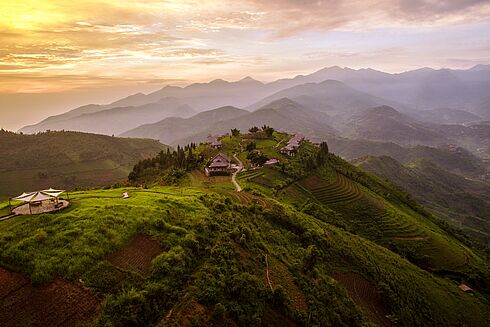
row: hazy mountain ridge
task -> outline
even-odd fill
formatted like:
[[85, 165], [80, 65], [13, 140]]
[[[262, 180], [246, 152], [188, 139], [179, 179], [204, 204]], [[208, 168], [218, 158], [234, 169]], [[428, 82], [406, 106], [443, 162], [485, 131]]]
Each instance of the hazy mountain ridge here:
[[431, 123], [440, 124], [462, 124], [481, 120], [481, 117], [473, 113], [466, 111], [458, 109], [446, 108], [436, 108], [438, 109], [423, 110], [415, 111], [411, 113], [413, 117], [419, 120]]
[[[205, 111], [186, 119], [182, 118], [167, 118], [155, 123], [143, 125], [125, 132], [120, 135], [123, 137], [134, 137], [151, 138], [163, 141], [164, 139], [167, 144], [174, 144], [176, 140], [188, 137], [188, 136], [205, 130], [220, 120], [224, 120], [233, 119], [246, 114], [250, 112], [245, 110], [229, 106], [227, 106], [208, 111]], [[203, 141], [207, 135], [199, 141]], [[215, 134], [218, 132], [210, 133], [211, 134]]]
[[193, 142], [203, 142], [207, 136], [227, 133], [233, 128], [237, 128], [245, 132], [252, 126], [261, 126], [265, 124], [280, 130], [295, 132], [301, 132], [309, 135], [326, 136], [337, 132], [330, 126], [331, 118], [326, 114], [308, 109], [289, 99], [283, 98], [270, 103], [253, 112], [231, 107], [224, 107], [204, 112], [187, 119], [165, 119], [154, 124], [148, 124], [121, 134], [125, 137], [134, 137], [155, 138], [167, 144], [178, 145], [183, 145]]
[[20, 132], [29, 133], [33, 133], [48, 130], [64, 130], [77, 131], [108, 135], [119, 134], [129, 129], [154, 121], [154, 119], [161, 119], [174, 116], [179, 117], [188, 117], [196, 113], [193, 109], [179, 99], [173, 98], [163, 98], [156, 102], [137, 106], [107, 108], [104, 106], [92, 107], [88, 107], [83, 110], [68, 113], [68, 117], [57, 116], [56, 118], [46, 120], [37, 125], [29, 126], [22, 128]]
[[368, 109], [353, 115], [347, 120], [344, 135], [351, 138], [358, 139], [366, 139], [378, 141], [390, 141], [404, 145], [410, 145], [423, 144], [434, 145], [447, 143], [447, 138], [444, 134], [437, 132], [436, 126], [425, 124], [399, 112], [393, 108], [388, 106], [381, 106]]
[[[157, 91], [147, 94], [138, 93], [106, 105], [89, 105], [80, 107], [63, 114], [50, 117], [35, 125], [25, 127], [20, 130], [28, 133], [46, 130], [65, 129], [61, 121], [66, 121], [86, 113], [92, 113], [118, 107], [139, 106], [160, 101], [163, 98], [171, 97], [178, 98], [198, 112], [225, 106], [247, 107], [256, 109], [272, 101], [285, 97], [318, 111], [330, 111], [348, 107], [349, 111], [383, 105], [390, 105], [404, 112], [414, 111], [409, 108], [430, 109], [444, 107], [467, 110], [483, 117], [490, 117], [490, 99], [487, 94], [490, 87], [490, 71], [483, 66], [467, 70], [453, 70], [445, 69], [437, 70], [425, 68], [398, 74], [391, 74], [369, 69], [359, 69], [341, 68], [336, 66], [322, 69], [309, 75], [300, 75], [290, 79], [283, 79], [268, 83], [263, 83], [248, 77], [235, 82], [230, 82], [218, 79], [207, 83], [195, 83], [184, 87], [166, 86]], [[332, 84], [331, 89], [336, 82], [326, 80], [337, 80], [337, 92], [341, 90], [338, 82], [343, 82], [358, 92], [357, 97], [350, 93], [344, 99], [338, 93], [334, 101], [326, 101], [329, 95], [318, 92], [312, 96], [292, 90], [283, 92], [287, 89], [310, 83], [317, 84], [324, 82]], [[299, 90], [306, 87], [312, 89], [313, 85], [300, 87]], [[161, 118], [156, 118], [151, 122], [156, 122]], [[337, 107], [337, 102], [343, 104]], [[330, 93], [330, 100], [334, 96]]]

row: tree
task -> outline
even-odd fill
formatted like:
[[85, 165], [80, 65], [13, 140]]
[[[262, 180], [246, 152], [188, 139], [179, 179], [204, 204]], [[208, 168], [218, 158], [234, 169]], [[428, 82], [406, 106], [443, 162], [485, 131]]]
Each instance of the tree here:
[[254, 134], [258, 132], [259, 130], [260, 129], [256, 126], [254, 126], [250, 128], [249, 131], [249, 132]]
[[248, 152], [252, 151], [256, 149], [256, 142], [251, 142], [246, 145], [246, 149]]
[[239, 130], [235, 128], [233, 128], [232, 130], [231, 128], [231, 133], [233, 137], [238, 137], [240, 134], [240, 130]]
[[320, 147], [320, 151], [321, 151], [327, 154], [329, 153], [329, 150], [327, 142], [323, 141], [322, 143], [321, 141]]
[[257, 166], [260, 166], [264, 164], [268, 159], [268, 157], [256, 151], [251, 151], [253, 152], [249, 152], [247, 156], [247, 159], [251, 161], [251, 163]]
[[266, 136], [269, 138], [271, 138], [272, 137], [275, 130], [273, 130], [275, 129], [271, 127], [267, 127], [265, 131]]

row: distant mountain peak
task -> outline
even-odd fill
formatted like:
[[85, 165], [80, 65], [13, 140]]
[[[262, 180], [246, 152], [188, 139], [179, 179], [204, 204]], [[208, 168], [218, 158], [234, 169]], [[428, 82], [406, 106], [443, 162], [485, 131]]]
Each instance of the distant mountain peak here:
[[257, 82], [261, 83], [260, 81], [256, 80], [253, 78], [249, 76], [247, 76], [243, 78], [238, 81], [239, 82]]
[[229, 83], [228, 81], [221, 79], [215, 79], [210, 82], [208, 83], [211, 84], [224, 84]]
[[490, 64], [478, 64], [473, 67], [469, 69], [472, 71], [483, 71], [490, 70]]
[[374, 114], [380, 114], [390, 116], [398, 116], [402, 114], [396, 110], [392, 107], [385, 105], [381, 105], [383, 106], [379, 106], [368, 109], [367, 113], [368, 112]]

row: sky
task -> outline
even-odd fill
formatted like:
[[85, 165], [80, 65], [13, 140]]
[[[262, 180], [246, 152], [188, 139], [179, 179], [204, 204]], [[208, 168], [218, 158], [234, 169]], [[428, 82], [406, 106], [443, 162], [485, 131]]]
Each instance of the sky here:
[[107, 103], [132, 93], [153, 91], [167, 84], [180, 85], [217, 79], [237, 80], [247, 76], [266, 81], [308, 73], [332, 65], [355, 68], [372, 68], [388, 72], [398, 72], [425, 67], [469, 68], [477, 64], [490, 64], [490, 0], [337, 0], [325, 1], [291, 0], [266, 1], [260, 0], [222, 1], [206, 0], [137, 1], [81, 0], [77, 1], [27, 0], [1, 0], [0, 5], [0, 127], [15, 130], [24, 125], [87, 103]]

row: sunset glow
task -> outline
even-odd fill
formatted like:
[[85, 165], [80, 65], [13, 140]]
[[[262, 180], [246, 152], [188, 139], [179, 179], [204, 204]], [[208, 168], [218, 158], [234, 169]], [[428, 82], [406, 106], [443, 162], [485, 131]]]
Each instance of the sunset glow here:
[[368, 66], [389, 71], [399, 71], [425, 66], [467, 67], [479, 63], [488, 63], [490, 50], [488, 34], [490, 5], [487, 1], [278, 1], [271, 2], [253, 1], [83, 1], [76, 2], [57, 1], [2, 1], [0, 5], [1, 51], [0, 75], [2, 92], [57, 92], [69, 89], [131, 83], [139, 81], [180, 84], [192, 81], [206, 81], [213, 77], [236, 79], [243, 77], [244, 71], [259, 79], [268, 80], [332, 65], [349, 66], [355, 68]]

